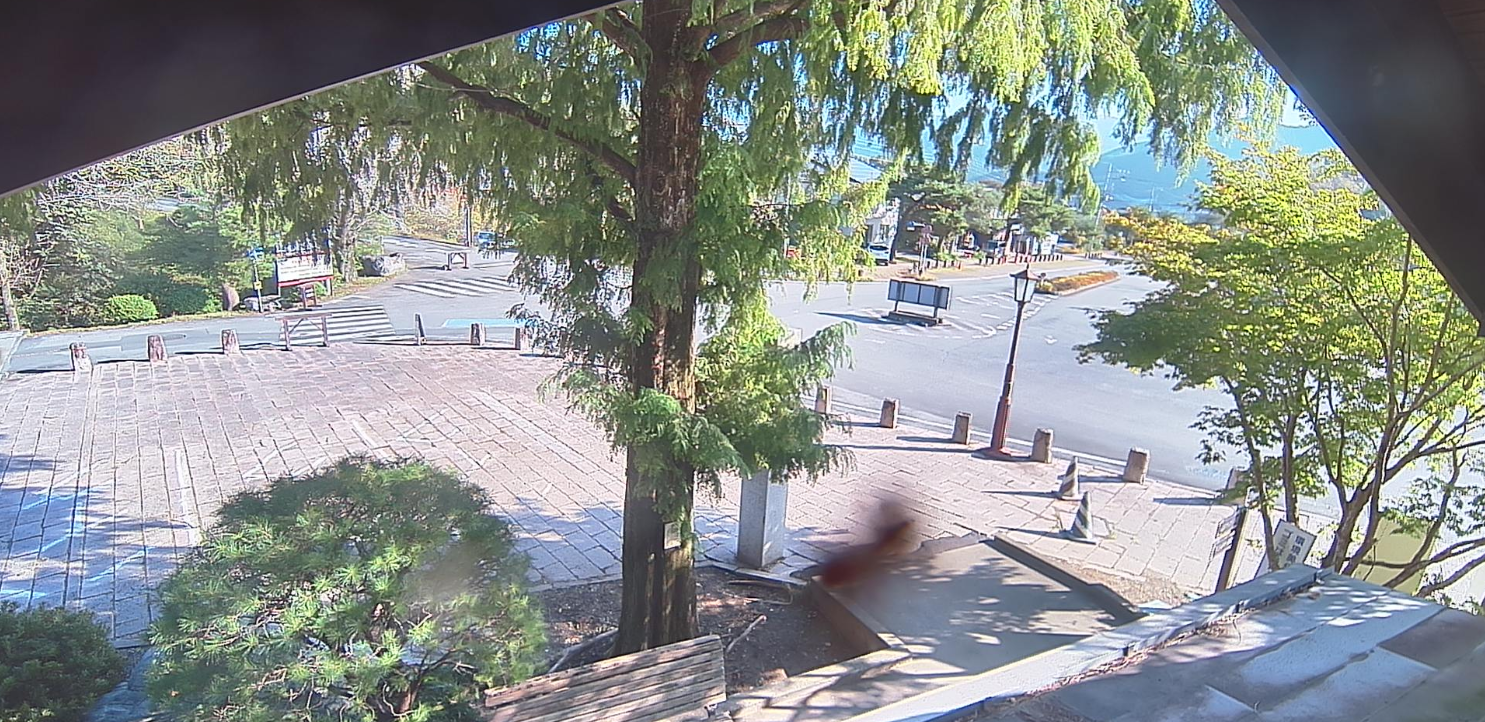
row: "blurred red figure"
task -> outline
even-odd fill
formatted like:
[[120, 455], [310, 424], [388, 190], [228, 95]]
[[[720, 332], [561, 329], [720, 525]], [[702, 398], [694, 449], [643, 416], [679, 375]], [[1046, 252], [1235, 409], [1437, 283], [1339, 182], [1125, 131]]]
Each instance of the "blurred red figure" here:
[[838, 587], [857, 583], [871, 577], [884, 570], [890, 561], [912, 550], [914, 522], [899, 503], [884, 500], [878, 507], [872, 531], [867, 543], [850, 547], [823, 563], [819, 578], [826, 587]]

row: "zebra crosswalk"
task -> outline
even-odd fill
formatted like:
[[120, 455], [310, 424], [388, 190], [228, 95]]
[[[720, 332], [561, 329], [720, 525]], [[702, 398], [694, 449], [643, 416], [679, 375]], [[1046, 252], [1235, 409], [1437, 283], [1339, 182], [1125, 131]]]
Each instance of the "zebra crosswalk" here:
[[487, 295], [518, 290], [514, 284], [502, 278], [488, 277], [484, 278], [457, 278], [445, 280], [434, 280], [395, 284], [399, 288], [439, 298], [469, 297]]
[[[944, 321], [936, 326], [909, 322], [893, 322], [865, 325], [862, 329], [898, 335], [955, 340], [986, 338], [1008, 332], [1014, 321], [1015, 305], [1009, 294], [985, 294], [977, 296], [954, 299], [952, 309], [945, 313]], [[1027, 304], [1025, 317], [1029, 318], [1037, 314], [1051, 299], [1044, 297], [1039, 297]], [[884, 310], [881, 317], [887, 318]]]
[[[330, 342], [393, 335], [393, 325], [383, 306], [356, 306], [322, 310], [330, 315], [325, 321]], [[321, 340], [321, 330], [318, 320], [307, 319], [292, 327], [290, 338], [295, 344], [318, 344]], [[290, 319], [296, 314], [284, 314]]]

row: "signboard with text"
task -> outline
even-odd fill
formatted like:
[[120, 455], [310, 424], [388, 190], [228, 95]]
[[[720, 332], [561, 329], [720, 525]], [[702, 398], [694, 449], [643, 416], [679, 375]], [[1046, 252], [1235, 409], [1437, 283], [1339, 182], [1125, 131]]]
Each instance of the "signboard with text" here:
[[1232, 514], [1220, 522], [1216, 534], [1216, 538], [1209, 558], [1215, 558], [1231, 548], [1240, 532], [1239, 525], [1243, 510], [1239, 508], [1234, 510]]
[[909, 281], [893, 280], [889, 281], [888, 297], [889, 301], [927, 306], [937, 309], [949, 309], [951, 296], [951, 289], [947, 286], [936, 285]]
[[[1316, 535], [1303, 530], [1288, 520], [1279, 522], [1276, 526], [1274, 536], [1274, 545], [1277, 569], [1282, 569], [1293, 564], [1305, 562], [1316, 540]], [[1259, 570], [1260, 575], [1269, 571], [1268, 556], [1265, 554]]]
[[277, 247], [274, 251], [275, 283], [280, 287], [290, 287], [318, 281], [331, 279], [333, 272], [332, 260], [328, 240], [312, 239]]

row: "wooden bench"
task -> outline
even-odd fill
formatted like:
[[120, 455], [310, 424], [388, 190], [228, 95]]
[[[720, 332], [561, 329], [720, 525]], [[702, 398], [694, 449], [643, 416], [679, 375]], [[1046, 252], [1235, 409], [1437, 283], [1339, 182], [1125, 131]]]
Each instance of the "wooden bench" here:
[[719, 637], [712, 635], [602, 661], [552, 674], [544, 675], [510, 687], [487, 691], [480, 717], [488, 722], [650, 722], [709, 719], [712, 707], [726, 700], [723, 649]]

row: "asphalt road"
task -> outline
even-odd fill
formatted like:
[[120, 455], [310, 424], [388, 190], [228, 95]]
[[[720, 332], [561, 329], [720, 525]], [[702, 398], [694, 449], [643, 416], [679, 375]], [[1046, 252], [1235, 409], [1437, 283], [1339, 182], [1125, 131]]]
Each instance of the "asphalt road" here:
[[[1214, 489], [1226, 479], [1226, 466], [1208, 467], [1195, 462], [1203, 435], [1189, 428], [1204, 405], [1225, 403], [1223, 396], [1204, 390], [1173, 392], [1167, 379], [1140, 376], [1103, 364], [1078, 365], [1073, 347], [1093, 338], [1089, 311], [1120, 306], [1149, 292], [1154, 285], [1136, 276], [1068, 297], [1039, 297], [1029, 307], [1019, 356], [1010, 437], [1028, 440], [1038, 427], [1053, 428], [1058, 449], [1121, 461], [1132, 445], [1150, 449], [1154, 477]], [[885, 396], [900, 399], [903, 418], [946, 429], [958, 411], [971, 412], [977, 432], [988, 432], [1000, 390], [1014, 309], [1008, 293], [1011, 281], [1003, 278], [951, 281], [955, 296], [946, 324], [932, 329], [884, 322], [886, 283], [828, 285], [806, 301], [803, 284], [783, 284], [773, 291], [775, 310], [786, 324], [809, 333], [842, 320], [856, 325], [853, 366], [839, 372], [834, 384], [837, 403], [873, 414]], [[472, 257], [472, 269], [442, 270], [447, 244], [392, 238], [387, 246], [407, 255], [410, 271], [395, 280], [321, 306], [333, 312], [331, 331], [334, 342], [412, 335], [418, 313], [429, 338], [466, 339], [469, 322], [486, 323], [491, 342], [504, 342], [514, 332], [506, 312], [524, 298], [505, 281], [514, 259]], [[280, 343], [278, 321], [270, 314], [27, 337], [14, 354], [10, 369], [19, 373], [69, 368], [68, 344], [83, 341], [95, 362], [144, 358], [147, 336], [161, 333], [172, 353], [217, 352], [222, 328], [235, 328], [244, 346], [272, 347]], [[318, 342], [318, 330], [303, 327], [303, 343]]]
[[[1051, 428], [1057, 448], [1121, 463], [1131, 447], [1146, 448], [1150, 453], [1152, 477], [1216, 490], [1227, 480], [1228, 464], [1206, 466], [1196, 461], [1205, 435], [1189, 427], [1206, 405], [1226, 406], [1225, 396], [1207, 389], [1173, 391], [1169, 378], [1137, 375], [1125, 369], [1100, 363], [1078, 364], [1075, 347], [1095, 338], [1090, 318], [1095, 311], [1122, 307], [1154, 290], [1155, 284], [1141, 277], [1125, 276], [1118, 281], [1066, 297], [1038, 297], [1028, 307], [1018, 355], [1009, 434], [1012, 439], [1029, 440], [1037, 428]], [[853, 341], [853, 366], [837, 372], [833, 387], [835, 401], [874, 415], [883, 398], [898, 398], [903, 416], [947, 430], [957, 412], [971, 412], [975, 429], [987, 439], [1001, 390], [1015, 309], [1008, 278], [948, 282], [955, 296], [945, 324], [931, 328], [887, 322], [881, 317], [890, 309], [885, 282], [825, 287], [812, 299], [803, 299], [803, 286], [788, 283], [774, 294], [774, 309], [785, 323], [809, 333], [841, 320], [854, 323], [859, 331]]]
[[[523, 299], [506, 281], [515, 257], [485, 258], [472, 253], [470, 269], [442, 270], [450, 245], [431, 241], [396, 237], [385, 239], [388, 250], [404, 253], [410, 270], [385, 284], [320, 305], [319, 310], [331, 311], [330, 331], [333, 342], [413, 335], [416, 314], [422, 314], [426, 336], [433, 338], [467, 338], [469, 322], [478, 321], [492, 327], [487, 334], [493, 343], [508, 339], [513, 323], [504, 317], [511, 306]], [[235, 329], [244, 348], [277, 346], [282, 342], [277, 312], [79, 332], [67, 332], [28, 336], [18, 345], [8, 370], [21, 373], [70, 369], [69, 344], [83, 342], [95, 363], [145, 358], [146, 339], [155, 333], [163, 336], [170, 353], [198, 353], [218, 351], [222, 329]], [[305, 324], [295, 333], [296, 343], [319, 343], [318, 329]]]

